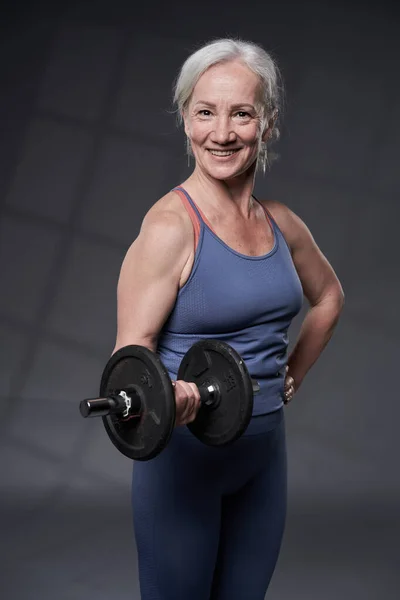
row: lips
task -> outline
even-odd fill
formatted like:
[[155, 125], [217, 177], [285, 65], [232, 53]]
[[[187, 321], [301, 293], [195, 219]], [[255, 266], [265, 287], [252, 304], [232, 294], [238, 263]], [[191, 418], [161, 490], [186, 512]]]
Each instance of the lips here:
[[224, 157], [231, 156], [239, 151], [241, 149], [223, 150], [218, 150], [208, 149], [209, 152], [214, 156], [220, 157]]

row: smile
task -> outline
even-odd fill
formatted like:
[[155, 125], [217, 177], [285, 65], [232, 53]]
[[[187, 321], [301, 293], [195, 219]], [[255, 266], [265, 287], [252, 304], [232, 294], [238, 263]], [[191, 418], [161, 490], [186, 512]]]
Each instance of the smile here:
[[211, 149], [207, 150], [214, 156], [223, 157], [231, 156], [239, 151], [241, 149], [227, 150], [223, 150], [225, 151], [219, 150], [209, 150]]

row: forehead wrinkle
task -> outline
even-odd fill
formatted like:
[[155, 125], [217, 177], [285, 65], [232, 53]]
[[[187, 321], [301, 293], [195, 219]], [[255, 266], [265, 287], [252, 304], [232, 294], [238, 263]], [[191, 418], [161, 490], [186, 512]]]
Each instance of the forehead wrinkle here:
[[192, 98], [192, 107], [202, 104], [216, 109], [217, 105], [230, 106], [232, 109], [245, 106], [250, 107], [256, 110], [259, 103], [259, 87], [256, 86], [250, 91], [247, 86], [243, 86], [245, 89], [223, 89], [215, 90], [211, 89], [213, 86], [206, 85], [204, 89], [199, 89], [196, 85]]

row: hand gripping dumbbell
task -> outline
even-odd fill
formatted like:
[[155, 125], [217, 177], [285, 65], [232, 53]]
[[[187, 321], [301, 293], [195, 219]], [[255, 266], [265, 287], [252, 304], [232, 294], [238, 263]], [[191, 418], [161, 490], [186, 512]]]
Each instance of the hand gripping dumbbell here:
[[[82, 400], [80, 404], [80, 411], [83, 417], [101, 416], [108, 435], [119, 451], [129, 458], [137, 460], [149, 460], [159, 454], [169, 441], [175, 426], [176, 414], [175, 393], [167, 370], [157, 354], [142, 346], [130, 345], [118, 350], [109, 360], [102, 375], [99, 398]], [[228, 344], [215, 340], [202, 340], [192, 346], [183, 358], [179, 368], [177, 379], [195, 383], [199, 388], [201, 405], [195, 420], [187, 426], [195, 436], [205, 444], [213, 446], [223, 446], [237, 440], [246, 429], [252, 416], [253, 395], [259, 391], [259, 384], [251, 379], [245, 364], [239, 354]]]

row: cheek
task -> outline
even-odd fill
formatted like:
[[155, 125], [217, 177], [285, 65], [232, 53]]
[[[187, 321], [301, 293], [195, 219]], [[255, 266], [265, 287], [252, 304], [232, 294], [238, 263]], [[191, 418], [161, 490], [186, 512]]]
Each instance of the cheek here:
[[210, 123], [204, 122], [193, 122], [190, 129], [191, 135], [192, 140], [199, 142], [207, 138], [207, 137], [211, 131]]
[[258, 126], [256, 125], [252, 125], [251, 127], [247, 128], [243, 132], [239, 133], [242, 139], [246, 142], [252, 145], [256, 144], [260, 141], [261, 137], [260, 131]]
[[255, 121], [248, 123], [235, 123], [232, 129], [235, 133], [238, 139], [244, 144], [250, 147], [258, 146], [261, 137], [259, 124]]

